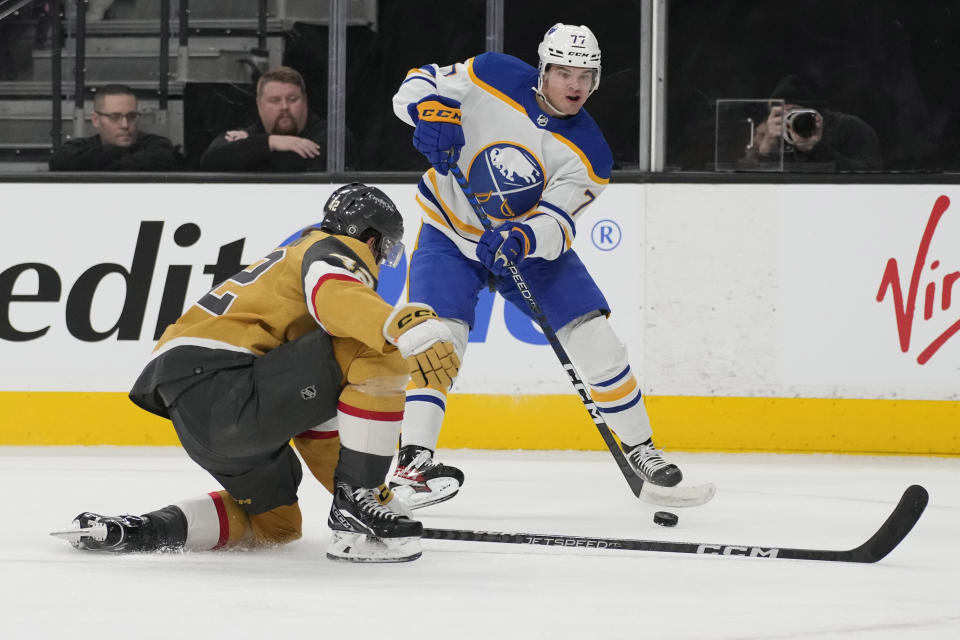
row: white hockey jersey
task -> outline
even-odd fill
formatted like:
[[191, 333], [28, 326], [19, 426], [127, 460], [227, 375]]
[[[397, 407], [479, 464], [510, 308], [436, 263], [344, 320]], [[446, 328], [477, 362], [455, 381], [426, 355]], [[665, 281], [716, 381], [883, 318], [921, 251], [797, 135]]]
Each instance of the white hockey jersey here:
[[[543, 111], [536, 100], [537, 69], [514, 57], [498, 53], [485, 53], [445, 68], [433, 64], [410, 71], [393, 99], [395, 115], [414, 126], [417, 102], [428, 96], [435, 95], [460, 101], [465, 142], [458, 163], [495, 227], [506, 221], [522, 221], [535, 231], [536, 247], [529, 257], [554, 259], [570, 248], [576, 232], [576, 220], [608, 184], [612, 165], [612, 154], [598, 126], [584, 109], [571, 118], [556, 118]], [[417, 197], [425, 222], [443, 232], [469, 259], [475, 259], [475, 249], [483, 227], [452, 174], [441, 175], [431, 168], [420, 180]]]

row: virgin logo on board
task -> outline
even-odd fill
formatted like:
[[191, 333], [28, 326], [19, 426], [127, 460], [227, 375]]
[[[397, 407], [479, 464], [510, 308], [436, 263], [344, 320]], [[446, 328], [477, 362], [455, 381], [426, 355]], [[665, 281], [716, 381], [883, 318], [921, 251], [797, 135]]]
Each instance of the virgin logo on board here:
[[[909, 351], [915, 321], [917, 317], [917, 304], [921, 279], [929, 280], [924, 288], [922, 320], [926, 322], [939, 320], [943, 312], [951, 309], [953, 286], [960, 278], [960, 271], [956, 270], [941, 275], [941, 260], [936, 257], [928, 263], [928, 254], [937, 226], [950, 204], [949, 197], [941, 195], [935, 202], [919, 244], [908, 286], [906, 299], [904, 299], [899, 267], [896, 258], [889, 258], [876, 296], [877, 302], [883, 302], [889, 290], [892, 298], [901, 351], [905, 353]], [[960, 330], [960, 320], [956, 320], [931, 341], [918, 355], [917, 362], [923, 365], [952, 337]]]

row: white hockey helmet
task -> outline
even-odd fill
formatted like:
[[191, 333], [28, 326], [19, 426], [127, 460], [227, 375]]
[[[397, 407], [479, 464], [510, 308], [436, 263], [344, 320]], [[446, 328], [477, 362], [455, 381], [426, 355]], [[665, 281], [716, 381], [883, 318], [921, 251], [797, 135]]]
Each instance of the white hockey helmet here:
[[548, 64], [556, 64], [566, 66], [593, 69], [596, 71], [591, 93], [596, 90], [599, 84], [601, 69], [601, 53], [597, 39], [591, 30], [585, 25], [566, 25], [562, 23], [557, 23], [548, 30], [538, 47], [539, 63], [538, 67], [539, 75], [537, 91], [542, 92], [543, 78]]

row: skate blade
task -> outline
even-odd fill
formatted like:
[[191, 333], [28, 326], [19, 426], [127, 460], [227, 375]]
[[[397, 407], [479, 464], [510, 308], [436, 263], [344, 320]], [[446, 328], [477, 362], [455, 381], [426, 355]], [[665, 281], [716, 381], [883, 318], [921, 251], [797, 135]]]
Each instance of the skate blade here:
[[340, 562], [367, 563], [391, 563], [408, 562], [418, 559], [422, 554], [419, 537], [391, 538], [380, 538], [358, 533], [334, 532], [326, 553], [327, 558]]
[[706, 483], [701, 485], [689, 486], [664, 487], [644, 482], [639, 498], [646, 502], [662, 506], [685, 507], [700, 506], [710, 501], [716, 493], [716, 486], [712, 483]]
[[50, 532], [49, 535], [55, 537], [66, 540], [72, 543], [77, 543], [84, 537], [93, 536], [93, 531], [91, 527], [87, 529], [73, 529]]
[[85, 539], [91, 539], [97, 541], [102, 541], [106, 539], [107, 529], [105, 525], [101, 524], [96, 524], [87, 528], [82, 528], [78, 527], [59, 531], [50, 532], [50, 536], [65, 540], [76, 548], [80, 549]]
[[393, 486], [392, 490], [409, 510], [415, 510], [449, 500], [459, 493], [460, 484], [452, 478], [436, 478], [426, 482], [429, 491], [417, 491], [410, 485]]

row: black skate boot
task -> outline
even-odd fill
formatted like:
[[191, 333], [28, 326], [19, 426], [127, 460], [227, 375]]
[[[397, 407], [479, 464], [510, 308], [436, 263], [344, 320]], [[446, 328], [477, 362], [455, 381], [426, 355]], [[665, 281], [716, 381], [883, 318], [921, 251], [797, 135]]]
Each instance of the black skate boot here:
[[460, 469], [433, 461], [433, 452], [429, 449], [413, 445], [406, 445], [401, 448], [398, 455], [397, 467], [390, 479], [390, 486], [409, 509], [414, 510], [451, 499], [457, 494], [464, 481], [464, 474]]
[[634, 446], [620, 445], [633, 471], [646, 481], [658, 486], [669, 487], [675, 486], [682, 481], [682, 474], [678, 466], [666, 462], [661, 455], [661, 451], [655, 448], [651, 439]]
[[73, 520], [73, 529], [51, 533], [51, 535], [67, 539], [76, 549], [92, 551], [129, 552], [153, 551], [161, 548], [151, 525], [149, 518], [131, 515], [105, 516], [84, 511]]
[[170, 506], [141, 516], [128, 515], [106, 516], [84, 511], [73, 520], [71, 529], [51, 533], [52, 536], [65, 539], [79, 550], [127, 553], [132, 552], [173, 551], [181, 549], [185, 543], [187, 526], [186, 517], [177, 506]]
[[414, 560], [422, 555], [419, 540], [424, 528], [420, 522], [412, 519], [409, 512], [385, 485], [375, 488], [358, 488], [338, 480], [335, 484], [333, 500], [328, 518], [328, 524], [333, 534], [331, 543], [327, 551], [327, 557], [334, 560], [357, 562], [400, 562]]

